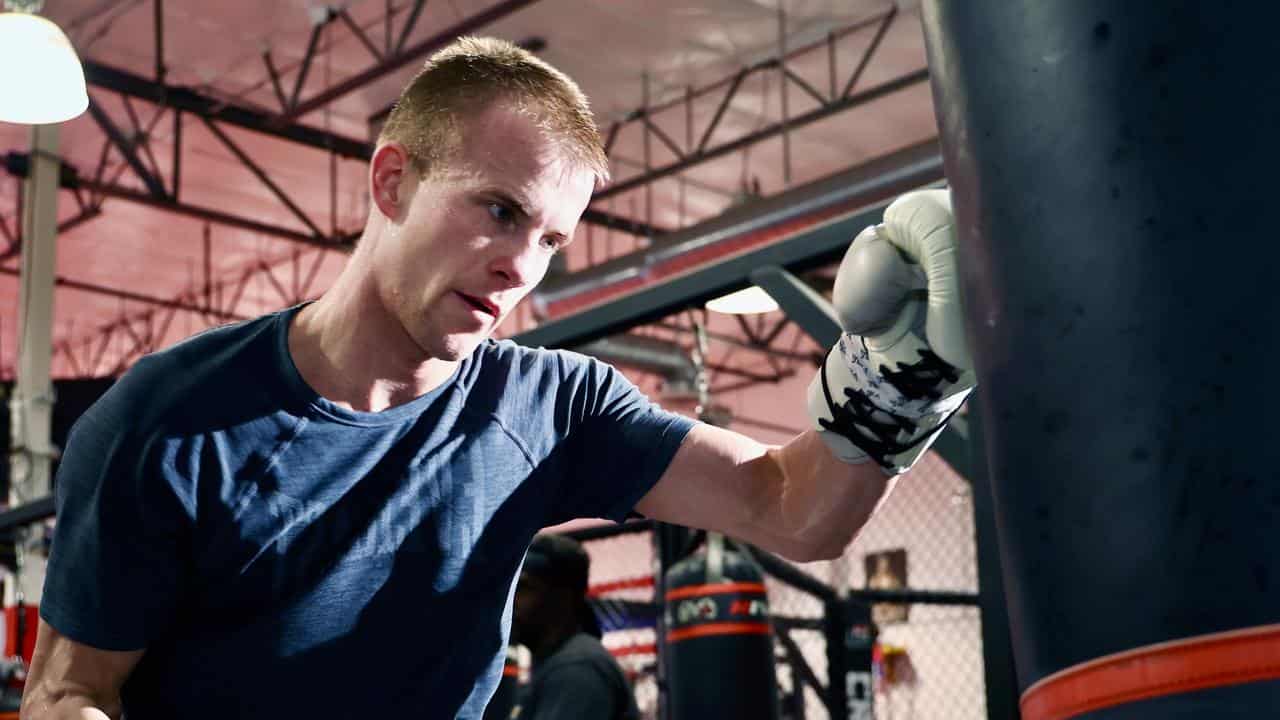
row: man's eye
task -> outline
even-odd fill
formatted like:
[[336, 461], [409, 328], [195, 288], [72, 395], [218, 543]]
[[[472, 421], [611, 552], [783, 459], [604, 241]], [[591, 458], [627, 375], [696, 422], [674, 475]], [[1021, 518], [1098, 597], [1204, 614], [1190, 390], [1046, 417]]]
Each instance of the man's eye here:
[[515, 219], [514, 214], [510, 208], [500, 203], [488, 203], [487, 208], [488, 212], [494, 220], [504, 225], [509, 225], [513, 223]]
[[544, 236], [541, 241], [543, 248], [552, 251], [557, 251], [563, 247], [566, 243], [562, 238], [555, 236]]

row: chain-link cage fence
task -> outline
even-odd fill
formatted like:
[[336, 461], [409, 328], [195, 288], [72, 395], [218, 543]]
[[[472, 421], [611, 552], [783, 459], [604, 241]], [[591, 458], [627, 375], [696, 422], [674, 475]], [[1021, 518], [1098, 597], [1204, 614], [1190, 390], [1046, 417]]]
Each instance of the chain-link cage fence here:
[[[853, 601], [868, 594], [901, 593], [911, 601], [936, 598], [936, 602], [867, 602], [875, 637], [870, 694], [876, 720], [977, 720], [986, 717], [980, 616], [977, 606], [977, 570], [972, 507], [968, 482], [931, 452], [903, 480], [839, 560], [801, 564], [794, 567], [834, 587], [846, 576]], [[827, 637], [823, 624], [828, 608], [819, 598], [790, 586], [775, 576], [767, 580], [779, 649], [779, 682], [783, 692], [785, 718], [831, 718], [831, 714], [815, 680], [825, 686], [829, 678]], [[857, 609], [848, 620], [857, 624]]]
[[645, 525], [639, 531], [593, 539], [589, 533], [579, 537], [591, 558], [589, 594], [603, 633], [602, 642], [618, 661], [633, 688], [637, 704], [644, 719], [658, 718], [657, 656], [655, 622], [658, 613], [654, 588], [655, 565], [652, 536]]
[[[935, 593], [962, 593], [972, 595], [970, 604], [872, 604], [872, 619], [877, 622], [882, 659], [875, 680], [877, 719], [911, 718], [915, 720], [975, 720], [986, 717], [981, 629], [976, 597], [978, 589], [977, 560], [971, 485], [932, 452], [902, 482], [848, 550], [852, 588], [893, 589], [898, 582], [904, 589]], [[903, 557], [899, 574], [897, 557]]]
[[[795, 564], [744, 547], [763, 567], [773, 623], [781, 718], [815, 720], [862, 717], [880, 720], [978, 720], [986, 717], [981, 626], [976, 594], [978, 587], [972, 502], [968, 482], [931, 452], [904, 478], [840, 560]], [[646, 524], [625, 528], [604, 528], [578, 535], [592, 558], [591, 597], [605, 633], [604, 642], [630, 677], [644, 718], [660, 718], [658, 694], [654, 539]], [[837, 694], [831, 694], [832, 658], [847, 669]], [[844, 578], [849, 586], [849, 600], [837, 600], [835, 590]], [[829, 710], [836, 702], [845, 702], [843, 712]], [[829, 639], [845, 644], [847, 648], [830, 647]]]

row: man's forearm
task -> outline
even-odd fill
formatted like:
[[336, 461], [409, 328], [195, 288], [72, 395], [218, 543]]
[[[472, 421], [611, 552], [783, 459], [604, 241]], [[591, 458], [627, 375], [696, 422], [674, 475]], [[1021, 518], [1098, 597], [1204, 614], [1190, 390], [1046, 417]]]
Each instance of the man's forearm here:
[[83, 695], [65, 694], [55, 700], [48, 696], [40, 697], [33, 697], [28, 701], [25, 697], [20, 714], [21, 720], [112, 720], [119, 717], [119, 711], [114, 715], [109, 714], [90, 698]]
[[848, 464], [836, 459], [816, 431], [806, 431], [781, 447], [764, 445], [748, 437], [726, 429], [700, 424], [690, 431], [660, 481], [635, 507], [641, 513], [657, 520], [722, 532], [799, 562], [836, 557], [864, 525], [893, 483], [874, 463]]
[[783, 446], [771, 449], [757, 461], [764, 476], [754, 523], [771, 535], [789, 539], [794, 545], [789, 555], [802, 555], [805, 560], [837, 558], [866, 523], [888, 494], [896, 478], [887, 477], [874, 463], [848, 464], [836, 459], [815, 431], [809, 429]]

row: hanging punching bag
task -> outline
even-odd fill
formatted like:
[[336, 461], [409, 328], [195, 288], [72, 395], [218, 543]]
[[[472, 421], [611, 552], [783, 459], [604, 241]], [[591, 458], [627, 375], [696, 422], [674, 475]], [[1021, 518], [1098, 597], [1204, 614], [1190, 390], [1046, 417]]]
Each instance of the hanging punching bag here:
[[707, 547], [673, 565], [665, 576], [665, 626], [667, 631], [665, 647], [669, 686], [670, 720], [707, 720], [711, 718], [733, 718], [737, 720], [776, 720], [779, 714], [773, 642], [764, 579], [758, 571], [742, 554], [723, 548], [723, 536], [709, 532]]
[[960, 236], [962, 283], [990, 470], [1024, 718], [1211, 718], [1218, 720], [1270, 716], [1280, 704], [1280, 557], [1274, 539], [1280, 509], [1280, 389], [1275, 367], [1280, 344], [1280, 240], [1272, 207], [1280, 158], [1280, 73], [1273, 71], [1278, 8], [1274, 3], [1100, 0], [925, 0], [923, 13], [935, 103]]

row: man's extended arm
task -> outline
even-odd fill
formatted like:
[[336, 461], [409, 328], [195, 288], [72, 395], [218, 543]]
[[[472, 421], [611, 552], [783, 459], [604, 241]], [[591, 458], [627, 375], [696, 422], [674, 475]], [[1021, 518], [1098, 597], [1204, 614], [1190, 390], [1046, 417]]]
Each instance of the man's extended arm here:
[[975, 373], [964, 340], [955, 257], [956, 249], [949, 197], [944, 189], [905, 194], [886, 209], [885, 223], [858, 234], [842, 262], [833, 289], [833, 304], [844, 332], [809, 386], [807, 404], [815, 426], [779, 448], [767, 447], [737, 433], [704, 425], [692, 429], [657, 485], [636, 505], [649, 518], [720, 531], [799, 561], [837, 557], [883, 501], [897, 476], [917, 461], [973, 389]]
[[637, 504], [637, 510], [647, 516], [669, 522], [719, 531], [799, 562], [837, 557], [885, 498], [894, 481], [872, 463], [852, 465], [836, 460], [815, 431], [806, 431], [781, 447], [769, 447], [732, 431], [701, 424], [689, 433], [660, 482]]
[[120, 693], [126, 679], [143, 655], [143, 650], [121, 652], [102, 650], [75, 642], [41, 620], [32, 664], [23, 695], [20, 715], [23, 720], [102, 720], [119, 718], [122, 711]]

